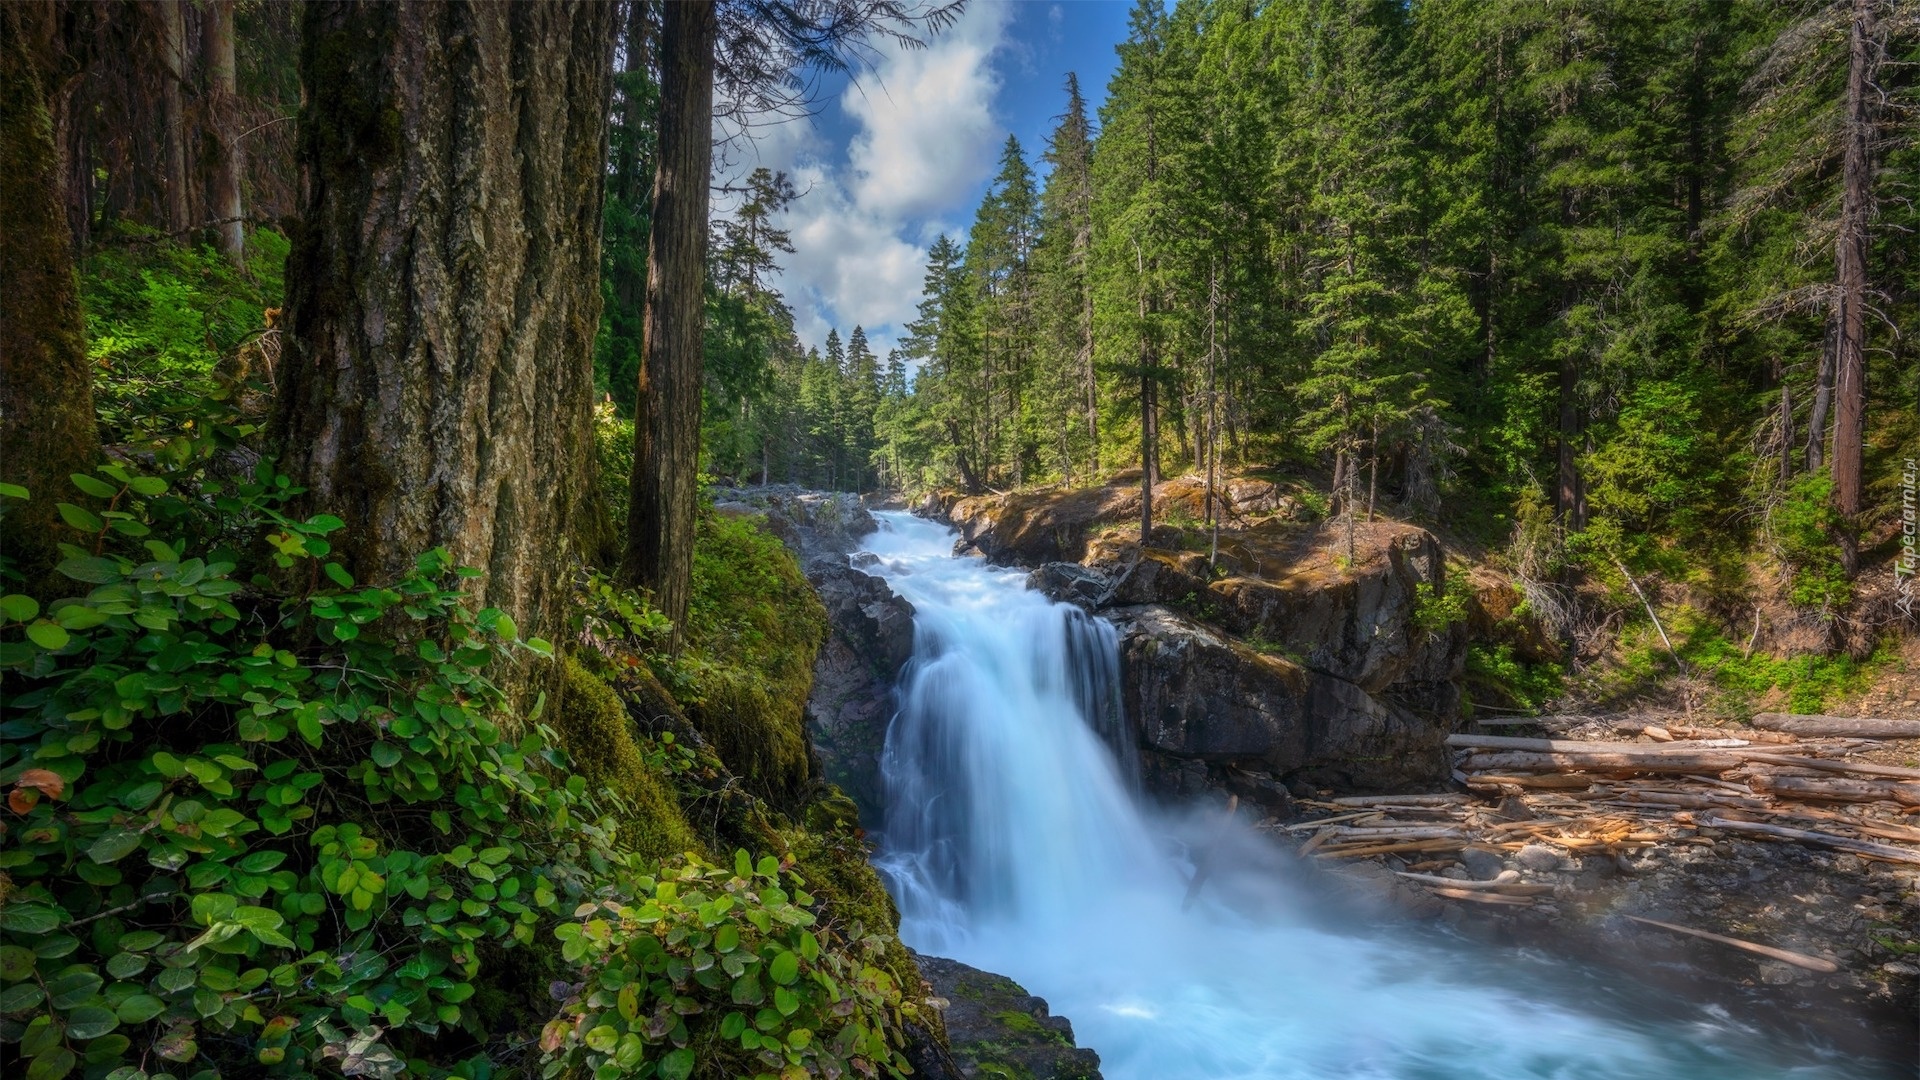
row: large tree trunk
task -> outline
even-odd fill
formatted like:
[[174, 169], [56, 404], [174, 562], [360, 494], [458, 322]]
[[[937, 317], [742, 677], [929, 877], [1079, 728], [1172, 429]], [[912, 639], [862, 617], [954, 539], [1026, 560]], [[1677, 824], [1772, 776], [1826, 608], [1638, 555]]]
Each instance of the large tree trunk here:
[[717, 14], [713, 0], [683, 0], [665, 5], [660, 42], [661, 96], [652, 224], [649, 234], [644, 333], [636, 410], [635, 445], [623, 577], [652, 592], [656, 607], [680, 627], [688, 606], [696, 516], [703, 357], [704, 288], [707, 245], [713, 87]]
[[56, 542], [77, 539], [58, 517], [54, 502], [75, 497], [67, 475], [89, 470], [99, 451], [82, 320], [47, 95], [43, 57], [52, 32], [51, 5], [0, 4], [0, 299], [0, 452], [0, 480], [27, 488], [33, 499], [24, 503], [9, 500], [0, 519], [0, 546], [36, 592], [57, 559]]
[[177, 236], [194, 226], [188, 190], [188, 160], [184, 103], [184, 87], [187, 65], [183, 2], [163, 2], [160, 6], [161, 39], [160, 52], [163, 68], [161, 95], [165, 176], [164, 193], [168, 229]]
[[290, 258], [286, 354], [277, 424], [282, 468], [307, 490], [303, 506], [347, 519], [338, 543], [350, 570], [364, 580], [390, 581], [411, 571], [417, 554], [444, 545], [456, 562], [485, 571], [475, 583], [476, 602], [506, 610], [526, 634], [555, 637], [563, 632], [568, 570], [593, 509], [591, 390], [593, 341], [599, 314], [600, 232], [613, 7], [597, 3], [507, 4], [425, 0], [404, 4], [356, 0], [307, 6], [300, 66], [309, 97], [302, 120], [303, 226]]
[[244, 164], [236, 123], [238, 105], [233, 20], [234, 0], [209, 0], [203, 15], [202, 59], [206, 72], [209, 148], [208, 216], [220, 249], [236, 266], [245, 266], [241, 180]]
[[1868, 89], [1874, 16], [1873, 0], [1854, 0], [1850, 29], [1850, 64], [1847, 96], [1841, 221], [1837, 247], [1835, 406], [1832, 471], [1835, 504], [1842, 515], [1857, 516], [1862, 510], [1863, 433], [1865, 401], [1864, 323], [1872, 119]]

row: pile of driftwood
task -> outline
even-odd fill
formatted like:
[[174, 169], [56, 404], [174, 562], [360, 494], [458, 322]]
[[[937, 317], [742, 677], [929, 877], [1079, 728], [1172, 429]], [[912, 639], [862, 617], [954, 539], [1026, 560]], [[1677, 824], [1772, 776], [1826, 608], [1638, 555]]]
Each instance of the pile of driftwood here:
[[1761, 715], [1752, 729], [1638, 725], [1635, 741], [1456, 735], [1447, 740], [1456, 753], [1454, 777], [1466, 793], [1351, 797], [1305, 803], [1328, 816], [1280, 827], [1287, 832], [1311, 833], [1300, 852], [1331, 860], [1391, 855], [1406, 864], [1399, 876], [1443, 899], [1525, 908], [1550, 900], [1556, 886], [1525, 881], [1511, 869], [1490, 880], [1463, 881], [1430, 872], [1453, 866], [1464, 850], [1476, 849], [1507, 856], [1534, 845], [1565, 856], [1621, 855], [1655, 844], [1706, 844], [1732, 836], [1798, 844], [1890, 863], [1920, 865], [1920, 811], [1920, 769], [1854, 759], [1859, 752], [1889, 738], [1920, 738], [1920, 722]]

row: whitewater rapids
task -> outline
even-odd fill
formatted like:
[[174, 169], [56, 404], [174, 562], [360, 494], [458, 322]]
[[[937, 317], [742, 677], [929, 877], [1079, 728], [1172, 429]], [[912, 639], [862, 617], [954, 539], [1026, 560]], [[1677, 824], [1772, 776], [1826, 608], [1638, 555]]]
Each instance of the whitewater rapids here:
[[1277, 859], [1255, 880], [1220, 869], [1190, 911], [1181, 909], [1191, 865], [1181, 838], [1199, 835], [1193, 820], [1155, 815], [1141, 802], [1120, 710], [1118, 648], [1110, 625], [1026, 588], [1023, 574], [952, 555], [954, 532], [910, 515], [886, 512], [865, 546], [879, 561], [867, 567], [915, 606], [915, 657], [902, 677], [882, 762], [888, 803], [877, 863], [902, 909], [901, 937], [916, 949], [1009, 975], [1073, 1021], [1078, 1043], [1098, 1050], [1108, 1080], [1836, 1080], [1880, 1075], [1840, 1059], [1774, 1043], [1718, 1012], [1663, 999], [1656, 1010], [1621, 980], [1481, 948], [1470, 951], [1439, 934], [1328, 918], [1288, 883]]

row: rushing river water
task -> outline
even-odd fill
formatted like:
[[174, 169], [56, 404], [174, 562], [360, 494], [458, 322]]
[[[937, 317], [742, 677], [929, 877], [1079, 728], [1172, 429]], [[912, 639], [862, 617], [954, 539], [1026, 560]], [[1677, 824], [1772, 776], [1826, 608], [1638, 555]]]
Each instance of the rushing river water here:
[[[1140, 803], [1120, 733], [1117, 646], [1111, 626], [1025, 588], [1023, 574], [952, 556], [952, 530], [905, 514], [881, 514], [881, 529], [867, 541], [879, 574], [917, 609], [915, 659], [903, 677], [883, 763], [889, 802], [878, 863], [900, 904], [903, 938], [915, 948], [1011, 976], [1072, 1020], [1079, 1043], [1099, 1051], [1108, 1080], [1520, 1080], [1816, 1080], [1884, 1075], [1769, 1040], [1712, 1012], [1662, 1000], [1656, 1009], [1619, 981], [1489, 949], [1469, 950], [1436, 934], [1372, 926], [1311, 913], [1316, 901], [1287, 885], [1284, 871], [1216, 875], [1189, 911], [1182, 837], [1222, 831], [1179, 818], [1161, 818]], [[1215, 864], [1260, 862], [1258, 844], [1244, 837], [1242, 852]]]

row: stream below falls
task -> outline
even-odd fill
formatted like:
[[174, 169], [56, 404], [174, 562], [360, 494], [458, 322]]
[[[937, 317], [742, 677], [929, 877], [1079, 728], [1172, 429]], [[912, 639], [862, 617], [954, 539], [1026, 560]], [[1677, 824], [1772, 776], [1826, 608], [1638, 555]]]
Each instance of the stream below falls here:
[[[1266, 843], [1245, 830], [1223, 839], [1218, 808], [1185, 816], [1157, 812], [1140, 799], [1120, 715], [1117, 641], [1108, 623], [1026, 589], [1024, 574], [954, 555], [951, 529], [902, 513], [885, 513], [866, 543], [876, 573], [916, 607], [914, 659], [902, 677], [883, 760], [888, 806], [876, 860], [902, 911], [901, 935], [911, 947], [1013, 977], [1073, 1022], [1078, 1043], [1098, 1051], [1108, 1080], [1604, 1080], [1834, 1080], [1887, 1075], [1871, 1066], [1782, 1041], [1735, 1022], [1722, 1011], [1656, 995], [1615, 976], [1509, 950], [1472, 946], [1439, 932], [1331, 910]], [[1188, 839], [1232, 844], [1192, 906], [1182, 910], [1190, 868]]]

